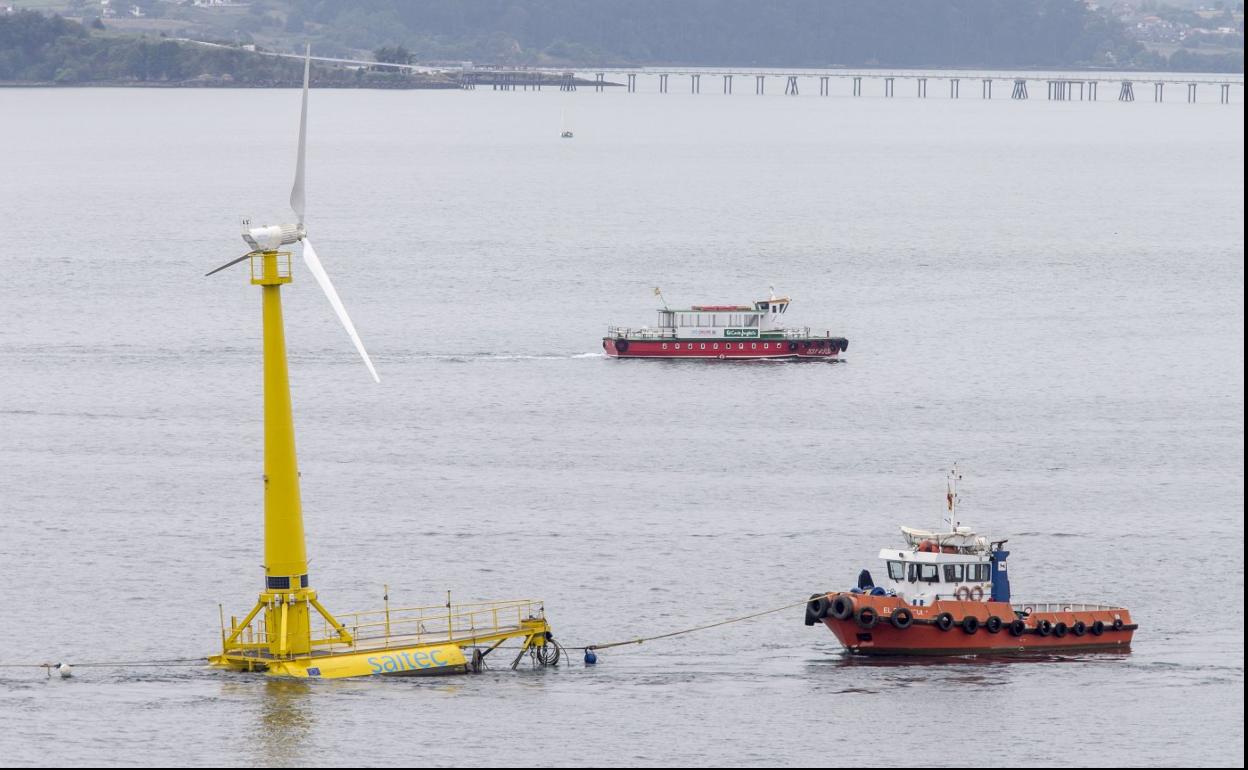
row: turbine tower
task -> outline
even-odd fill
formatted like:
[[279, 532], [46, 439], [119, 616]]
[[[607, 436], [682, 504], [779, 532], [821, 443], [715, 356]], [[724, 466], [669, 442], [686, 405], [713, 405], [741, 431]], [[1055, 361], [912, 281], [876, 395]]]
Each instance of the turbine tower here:
[[[301, 503], [280, 287], [292, 282], [291, 252], [279, 250], [284, 246], [301, 244], [303, 261], [327, 297], [375, 381], [380, 379], [355, 329], [305, 230], [305, 166], [310, 60], [310, 45], [305, 60], [296, 170], [289, 201], [297, 223], [255, 227], [245, 220], [243, 238], [252, 247], [248, 253], [206, 274], [211, 275], [246, 260], [251, 260], [251, 284], [261, 286], [263, 327], [264, 471], [264, 587], [254, 608], [241, 624], [234, 625], [223, 646], [227, 649], [266, 651], [274, 658], [309, 654], [315, 646], [352, 641], [349, 632], [322, 606], [310, 586]], [[336, 632], [332, 638], [314, 639], [312, 633], [312, 611], [320, 614]], [[241, 633], [263, 611], [265, 635], [260, 641], [240, 640]]]

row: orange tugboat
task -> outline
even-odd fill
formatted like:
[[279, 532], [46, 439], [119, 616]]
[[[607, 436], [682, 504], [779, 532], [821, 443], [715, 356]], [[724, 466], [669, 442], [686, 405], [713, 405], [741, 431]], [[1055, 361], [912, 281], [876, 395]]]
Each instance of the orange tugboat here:
[[906, 547], [882, 549], [879, 556], [885, 562], [887, 579], [877, 586], [866, 569], [859, 576], [859, 585], [849, 591], [815, 594], [806, 606], [806, 625], [825, 624], [850, 653], [865, 655], [944, 655], [999, 654], [1077, 650], [1126, 650], [1137, 627], [1126, 608], [1073, 601], [1012, 602], [1006, 562], [1005, 540], [991, 541], [955, 521], [958, 473], [956, 467], [949, 475], [947, 532], [931, 532], [902, 527]]

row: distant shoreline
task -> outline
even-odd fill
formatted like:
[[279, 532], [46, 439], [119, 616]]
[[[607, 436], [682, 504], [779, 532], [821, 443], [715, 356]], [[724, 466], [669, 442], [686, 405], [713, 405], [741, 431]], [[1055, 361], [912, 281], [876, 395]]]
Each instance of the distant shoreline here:
[[[97, 81], [63, 83], [51, 81], [0, 81], [0, 88], [18, 89], [23, 88], [53, 88], [62, 89], [85, 88], [137, 88], [160, 89], [199, 89], [203, 90], [301, 88], [301, 84], [293, 81], [287, 82], [279, 81], [255, 83], [236, 83], [214, 82], [208, 83], [186, 82], [167, 82]], [[458, 83], [423, 83], [384, 85], [376, 83], [361, 84], [357, 85], [345, 82], [333, 82], [313, 85], [318, 88], [325, 88], [359, 90], [461, 90]]]

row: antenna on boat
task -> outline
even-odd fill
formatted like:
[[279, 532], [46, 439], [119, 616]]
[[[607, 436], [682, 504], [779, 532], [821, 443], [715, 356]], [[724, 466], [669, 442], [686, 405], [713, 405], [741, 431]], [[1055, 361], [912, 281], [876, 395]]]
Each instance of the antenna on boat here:
[[655, 286], [654, 289], [654, 294], [660, 298], [664, 305], [665, 310], [670, 310], [662, 293], [660, 287]]
[[954, 532], [959, 523], [955, 519], [958, 500], [958, 495], [957, 486], [962, 476], [955, 461], [947, 476], [947, 489], [946, 502], [947, 512], [944, 521], [950, 532]]

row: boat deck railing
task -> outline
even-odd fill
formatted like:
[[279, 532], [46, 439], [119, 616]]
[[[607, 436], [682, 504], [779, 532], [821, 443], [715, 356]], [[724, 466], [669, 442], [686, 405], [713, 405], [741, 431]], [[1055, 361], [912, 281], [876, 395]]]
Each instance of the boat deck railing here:
[[[644, 327], [638, 328], [614, 326], [609, 326], [606, 336], [634, 340], [658, 340], [682, 338], [678, 332], [680, 327]], [[772, 339], [840, 339], [829, 330], [821, 334], [817, 332], [812, 333], [810, 326], [801, 328], [793, 328], [760, 330], [760, 337], [729, 337], [729, 341], [752, 341]], [[721, 337], [706, 337], [708, 341], [726, 339]]]
[[1050, 601], [1038, 602], [1023, 602], [1013, 601], [1010, 606], [1016, 611], [1024, 612], [1028, 614], [1035, 613], [1069, 612], [1120, 611], [1124, 611], [1123, 607], [1110, 605], [1079, 602], [1054, 602]]

